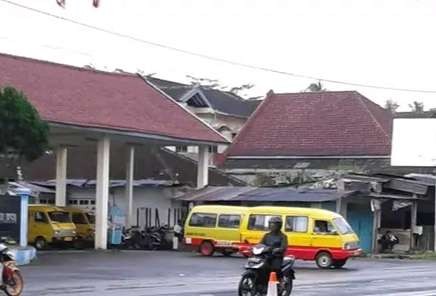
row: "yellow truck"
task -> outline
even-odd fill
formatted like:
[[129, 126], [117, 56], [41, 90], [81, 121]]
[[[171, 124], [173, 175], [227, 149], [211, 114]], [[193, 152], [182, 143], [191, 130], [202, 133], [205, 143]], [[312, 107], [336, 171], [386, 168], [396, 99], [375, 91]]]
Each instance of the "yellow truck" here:
[[62, 209], [54, 206], [46, 205], [29, 205], [28, 230], [28, 241], [38, 249], [46, 249], [49, 245], [59, 243], [73, 243], [76, 239], [76, 228], [73, 222], [72, 222], [68, 213]]

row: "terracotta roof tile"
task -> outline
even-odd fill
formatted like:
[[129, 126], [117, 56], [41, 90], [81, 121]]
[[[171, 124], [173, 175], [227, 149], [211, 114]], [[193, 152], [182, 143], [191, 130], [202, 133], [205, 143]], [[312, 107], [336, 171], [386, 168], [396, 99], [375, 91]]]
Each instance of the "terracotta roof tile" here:
[[269, 93], [265, 100], [250, 118], [227, 152], [227, 156], [386, 156], [390, 154], [392, 119], [392, 114], [355, 91], [347, 91], [345, 92], [316, 92], [279, 94]]
[[184, 109], [175, 102], [134, 74], [126, 74], [112, 73], [81, 68], [4, 54], [0, 54], [0, 87], [11, 86], [23, 91], [45, 120], [50, 122], [68, 124], [86, 127], [93, 127], [155, 135], [187, 140], [223, 143], [227, 141], [211, 128]]

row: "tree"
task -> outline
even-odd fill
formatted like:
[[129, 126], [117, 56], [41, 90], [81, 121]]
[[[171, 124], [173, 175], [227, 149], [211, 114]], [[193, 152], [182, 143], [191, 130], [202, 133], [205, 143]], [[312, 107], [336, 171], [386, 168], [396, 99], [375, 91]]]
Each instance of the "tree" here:
[[385, 106], [384, 108], [389, 111], [393, 114], [395, 114], [397, 109], [399, 108], [399, 104], [396, 102], [392, 100], [388, 100], [385, 102]]
[[0, 160], [4, 166], [16, 165], [23, 159], [28, 161], [32, 161], [43, 155], [49, 147], [48, 142], [48, 125], [40, 117], [36, 109], [31, 104], [23, 93], [11, 87], [6, 87], [0, 90]]
[[213, 89], [230, 92], [238, 96], [241, 96], [243, 91], [248, 90], [254, 87], [256, 85], [250, 83], [239, 86], [230, 87], [224, 86], [216, 79], [204, 78], [200, 78], [189, 75], [185, 76], [191, 80], [191, 82], [190, 80], [191, 85], [200, 85], [203, 87]]
[[307, 87], [306, 91], [313, 92], [319, 92], [326, 91], [326, 90], [322, 84], [321, 81], [319, 81], [315, 83], [312, 83]]
[[424, 111], [424, 106], [423, 102], [414, 101], [412, 104], [409, 104], [409, 108], [411, 108], [411, 111], [417, 113], [425, 112]]

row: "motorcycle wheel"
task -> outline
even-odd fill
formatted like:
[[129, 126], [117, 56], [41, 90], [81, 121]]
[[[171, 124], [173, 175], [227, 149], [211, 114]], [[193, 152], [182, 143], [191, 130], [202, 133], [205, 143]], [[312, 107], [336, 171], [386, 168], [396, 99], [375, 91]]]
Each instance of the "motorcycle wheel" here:
[[284, 276], [281, 281], [280, 283], [279, 290], [279, 296], [290, 296], [292, 291], [293, 285], [293, 279], [287, 276]]
[[257, 292], [256, 286], [256, 275], [254, 272], [248, 271], [242, 275], [240, 282], [239, 281], [238, 294], [240, 296], [257, 296], [261, 294]]
[[12, 274], [11, 279], [9, 279], [9, 281], [4, 284], [4, 292], [9, 296], [19, 296], [22, 294], [24, 286], [24, 281], [22, 276], [20, 272], [15, 270]]

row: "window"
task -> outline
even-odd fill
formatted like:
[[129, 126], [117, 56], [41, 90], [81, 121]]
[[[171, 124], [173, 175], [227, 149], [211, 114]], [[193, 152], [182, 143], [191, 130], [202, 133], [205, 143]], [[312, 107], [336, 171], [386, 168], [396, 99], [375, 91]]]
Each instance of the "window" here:
[[352, 233], [354, 232], [352, 228], [347, 222], [344, 218], [340, 217], [333, 219], [334, 223], [340, 234], [347, 234]]
[[209, 146], [208, 151], [209, 149], [209, 153], [218, 153], [218, 147], [216, 146]]
[[219, 216], [218, 227], [227, 228], [239, 228], [240, 224], [240, 219], [241, 219], [240, 215], [221, 215]]
[[265, 231], [269, 230], [269, 222], [272, 217], [277, 217], [282, 218], [279, 216], [263, 215], [253, 214], [255, 215], [250, 215], [249, 219], [248, 228], [250, 230], [256, 230]]
[[44, 223], [48, 223], [47, 216], [46, 217], [45, 213], [41, 212], [35, 212], [34, 217], [35, 222]]
[[96, 201], [95, 200], [91, 200], [91, 205], [95, 205], [96, 203]]
[[176, 146], [176, 152], [188, 152], [188, 146]]
[[77, 205], [78, 204], [78, 200], [69, 200], [69, 204], [73, 205]]
[[49, 216], [52, 221], [60, 223], [71, 223], [71, 220], [68, 213], [67, 212], [57, 211], [51, 211], [53, 212], [49, 212]]
[[285, 227], [285, 231], [290, 232], [307, 232], [308, 224], [308, 219], [309, 218], [305, 217], [287, 216], [286, 219]]
[[72, 216], [73, 223], [78, 224], [87, 224], [87, 222], [85, 218], [84, 214], [78, 213], [73, 213]]
[[315, 223], [314, 228], [314, 232], [317, 233], [333, 234], [336, 231], [333, 225], [329, 222], [328, 221], [316, 220]]
[[203, 227], [215, 227], [217, 218], [217, 214], [199, 213], [193, 213], [191, 217], [189, 224], [190, 226]]
[[89, 205], [89, 200], [80, 200], [79, 204], [82, 205]]

